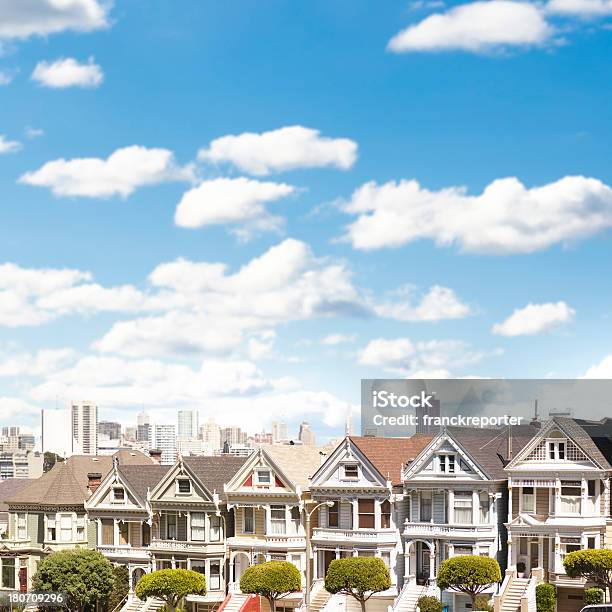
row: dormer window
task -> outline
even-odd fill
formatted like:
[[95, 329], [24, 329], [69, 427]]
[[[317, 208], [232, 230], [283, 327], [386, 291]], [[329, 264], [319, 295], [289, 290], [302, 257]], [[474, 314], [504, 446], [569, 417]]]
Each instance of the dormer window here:
[[125, 500], [125, 490], [123, 487], [117, 486], [112, 488], [112, 501], [115, 503], [123, 503]]
[[549, 441], [548, 445], [549, 447], [549, 458], [554, 461], [565, 460], [566, 456], [566, 441]]
[[254, 473], [254, 481], [256, 485], [269, 486], [271, 485], [272, 478], [270, 469], [264, 468], [262, 469], [256, 469]]
[[358, 464], [348, 464], [344, 466], [344, 479], [350, 479], [355, 480], [359, 478], [358, 469]]
[[444, 473], [455, 474], [455, 455], [442, 455], [439, 457], [440, 463], [440, 472]]
[[191, 494], [191, 483], [189, 479], [185, 478], [180, 478], [176, 480], [177, 484], [177, 493], [182, 494]]

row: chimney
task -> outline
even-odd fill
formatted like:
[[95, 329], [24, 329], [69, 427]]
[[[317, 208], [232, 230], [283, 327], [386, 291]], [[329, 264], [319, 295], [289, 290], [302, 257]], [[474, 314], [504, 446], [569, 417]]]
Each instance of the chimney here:
[[101, 483], [102, 477], [101, 473], [88, 473], [88, 489], [92, 495], [95, 492]]
[[153, 461], [157, 464], [161, 464], [162, 451], [157, 449], [153, 449], [149, 450], [149, 455]]

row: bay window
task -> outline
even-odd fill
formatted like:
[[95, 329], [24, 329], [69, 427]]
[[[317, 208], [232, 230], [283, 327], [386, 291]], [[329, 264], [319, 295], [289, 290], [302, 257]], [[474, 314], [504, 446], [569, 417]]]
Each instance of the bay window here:
[[380, 508], [381, 512], [381, 528], [386, 529], [391, 528], [391, 508], [389, 500], [384, 500], [381, 504]]
[[375, 512], [374, 508], [375, 504], [374, 499], [358, 499], [358, 527], [361, 528], [374, 529], [375, 525]]
[[246, 507], [242, 510], [244, 511], [243, 522], [243, 533], [254, 533], [254, 507]]
[[211, 560], [210, 564], [209, 583], [209, 588], [212, 590], [217, 590], [221, 589], [221, 563], [217, 560]]
[[432, 497], [431, 492], [422, 492], [420, 496], [420, 521], [425, 522], [430, 522], [432, 519]]
[[560, 513], [565, 514], [580, 514], [581, 496], [581, 481], [561, 481]]
[[103, 545], [114, 545], [114, 523], [113, 519], [101, 519], [101, 540]]
[[480, 522], [480, 523], [485, 524], [489, 523], [490, 501], [489, 496], [487, 492], [481, 492], [479, 495]]
[[19, 513], [17, 516], [17, 537], [19, 540], [23, 540], [27, 539], [27, 513]]
[[2, 570], [1, 575], [1, 587], [9, 589], [15, 589], [16, 584], [15, 577], [15, 568], [16, 566], [14, 558], [4, 557], [0, 559], [0, 561]]
[[62, 542], [67, 542], [72, 540], [72, 515], [61, 515], [60, 520], [60, 538]]
[[456, 491], [454, 497], [454, 511], [455, 523], [460, 524], [473, 524], [472, 491]]
[[206, 537], [205, 530], [205, 514], [197, 512], [191, 514], [191, 541], [205, 541]]
[[522, 511], [528, 513], [535, 513], [535, 492], [534, 487], [521, 487], [522, 497]]
[[210, 523], [210, 541], [215, 542], [220, 541], [221, 537], [221, 517], [216, 515], [210, 515], [209, 519]]
[[271, 534], [286, 534], [286, 510], [285, 506], [281, 505], [272, 505], [270, 508], [270, 514]]
[[332, 506], [328, 507], [328, 519], [327, 523], [328, 527], [333, 528], [339, 528], [339, 501], [334, 501]]

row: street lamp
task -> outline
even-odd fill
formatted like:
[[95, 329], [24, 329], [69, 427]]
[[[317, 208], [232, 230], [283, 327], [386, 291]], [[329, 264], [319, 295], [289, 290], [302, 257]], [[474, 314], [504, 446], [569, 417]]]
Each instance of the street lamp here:
[[306, 518], [306, 579], [305, 604], [306, 611], [308, 611], [310, 602], [311, 580], [311, 565], [310, 563], [312, 554], [311, 547], [310, 531], [311, 516], [319, 507], [324, 506], [332, 507], [335, 503], [332, 501], [318, 503], [309, 513], [305, 508]]

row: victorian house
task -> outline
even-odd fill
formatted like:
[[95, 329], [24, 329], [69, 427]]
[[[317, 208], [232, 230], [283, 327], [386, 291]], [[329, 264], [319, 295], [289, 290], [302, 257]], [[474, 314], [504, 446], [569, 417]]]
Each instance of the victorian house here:
[[511, 588], [513, 581], [529, 579], [529, 583], [547, 581], [557, 586], [557, 612], [574, 612], [583, 606], [584, 580], [568, 578], [562, 562], [568, 553], [581, 549], [611, 547], [611, 503], [610, 490], [612, 443], [612, 420], [594, 421], [557, 417], [544, 424], [530, 442], [512, 458], [505, 469], [509, 494], [507, 527], [508, 533], [508, 560], [509, 570], [501, 592], [500, 605], [503, 606], [505, 593]]
[[386, 438], [348, 436], [335, 449], [311, 478], [310, 494], [314, 503], [326, 503], [319, 508], [315, 525], [312, 531], [313, 571], [313, 598], [317, 598], [317, 592], [321, 589], [326, 572], [332, 560], [350, 556], [376, 556], [381, 558], [390, 569], [393, 589], [378, 596], [390, 604], [397, 593], [399, 576], [403, 574], [403, 558], [399, 527], [403, 522], [403, 495], [401, 479], [401, 466], [417, 457], [432, 439], [431, 435], [418, 434], [410, 438]]
[[402, 474], [403, 492], [401, 529], [403, 546], [403, 588], [395, 605], [395, 609], [414, 610], [419, 596], [427, 593], [438, 596], [455, 612], [461, 612], [471, 607], [469, 599], [458, 593], [444, 591], [440, 593], [436, 586], [436, 576], [440, 563], [446, 559], [460, 555], [478, 555], [496, 558], [504, 570], [506, 555], [506, 541], [504, 524], [507, 510], [507, 494], [505, 466], [512, 453], [520, 450], [531, 438], [536, 430], [529, 425], [508, 429], [475, 429], [449, 428], [442, 431], [413, 459], [406, 458]]
[[96, 543], [96, 524], [88, 519], [85, 503], [102, 479], [111, 469], [114, 462], [144, 466], [151, 463], [151, 459], [138, 452], [119, 451], [113, 457], [73, 456], [62, 462], [56, 463], [52, 469], [41, 477], [30, 481], [27, 486], [13, 493], [6, 502], [8, 509], [8, 536], [0, 540], [0, 589], [31, 589], [31, 582], [39, 561], [46, 555], [54, 551], [80, 547], [94, 547]]
[[[226, 541], [229, 564], [229, 590], [235, 600], [240, 602], [240, 579], [247, 567], [260, 562], [274, 560], [288, 561], [294, 564], [302, 574], [302, 585], [306, 585], [306, 538], [304, 514], [308, 498], [307, 490], [309, 476], [315, 472], [322, 460], [318, 449], [310, 446], [266, 445], [251, 455], [224, 487], [224, 496], [229, 510], [233, 511], [235, 526], [234, 534]], [[294, 608], [301, 604], [304, 593], [297, 593], [283, 599], [283, 607]]]

